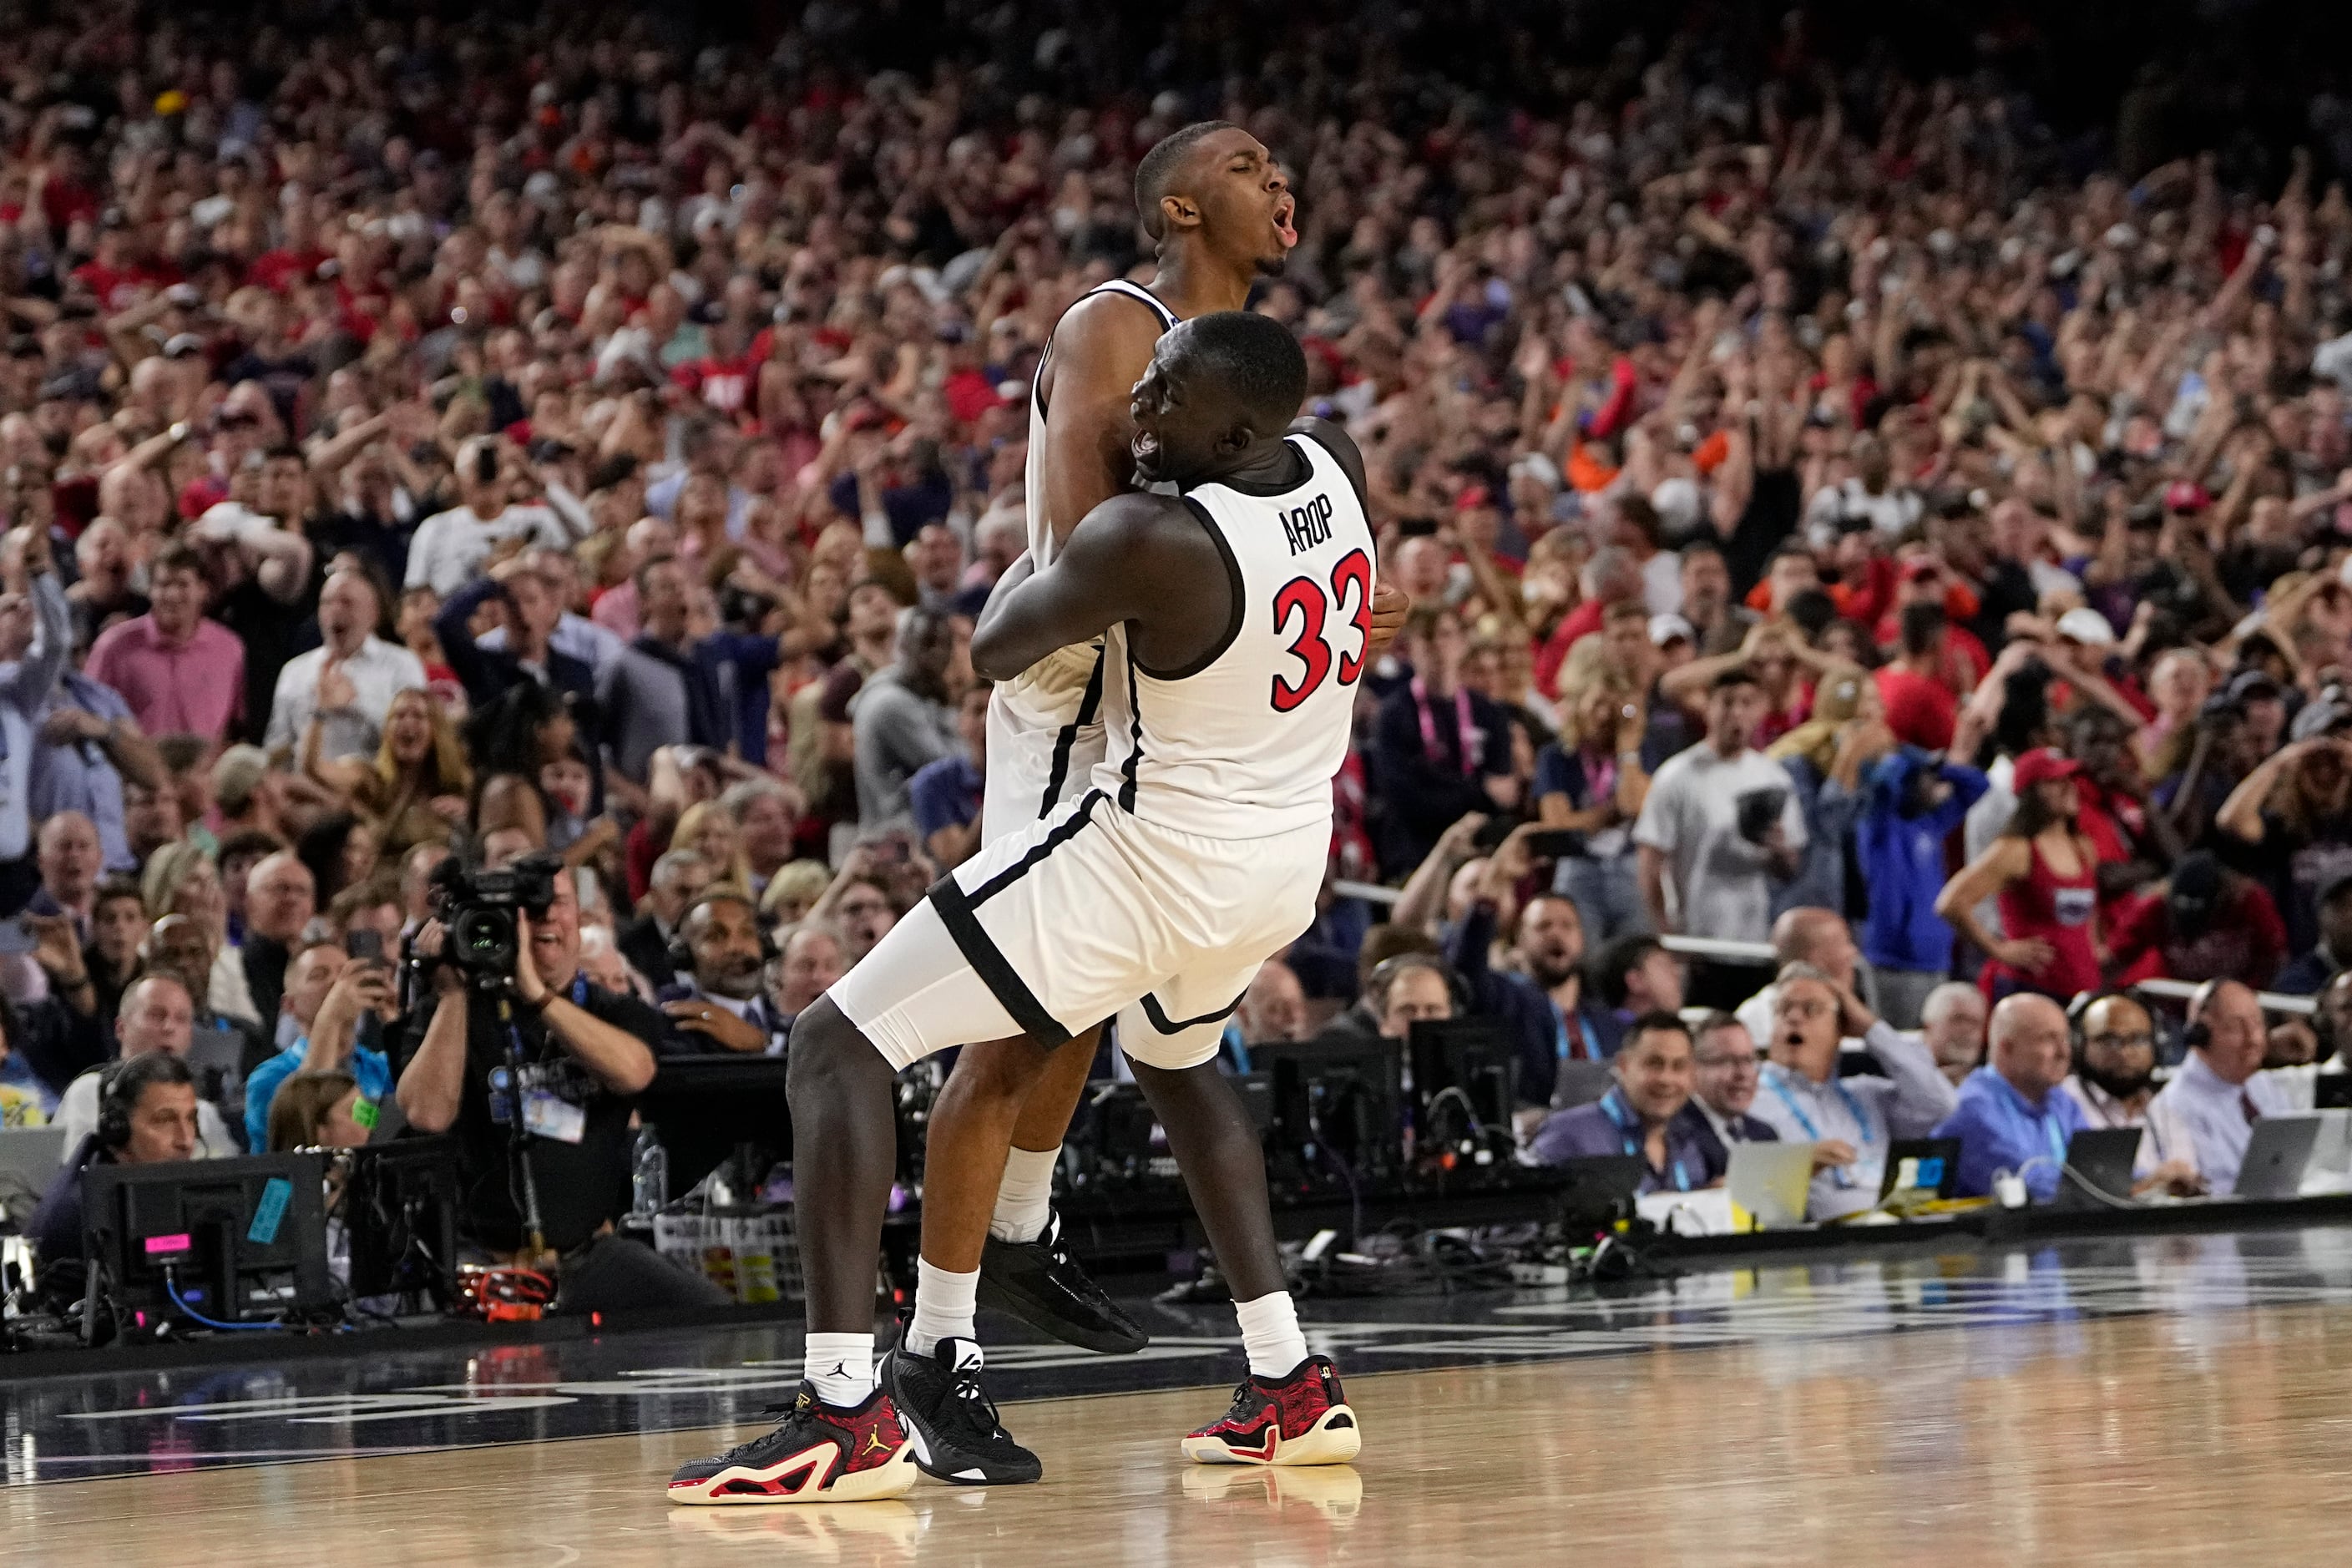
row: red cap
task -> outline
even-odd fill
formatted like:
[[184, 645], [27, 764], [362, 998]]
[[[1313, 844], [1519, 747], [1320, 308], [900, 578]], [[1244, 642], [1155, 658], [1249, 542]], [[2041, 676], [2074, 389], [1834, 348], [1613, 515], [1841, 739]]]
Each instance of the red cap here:
[[1492, 498], [1488, 489], [1483, 485], [1473, 484], [1467, 487], [1455, 498], [1454, 506], [1456, 510], [1466, 510], [1479, 509], [1492, 504]]
[[2210, 504], [2210, 497], [2201, 486], [2188, 480], [2178, 480], [2169, 485], [2164, 492], [2163, 503], [2167, 510], [2176, 513], [2191, 514], [2200, 512]]
[[2021, 796], [2035, 785], [2042, 783], [2075, 777], [2081, 771], [2080, 763], [2054, 749], [2041, 748], [2028, 752], [2017, 759], [2014, 766], [2012, 792]]

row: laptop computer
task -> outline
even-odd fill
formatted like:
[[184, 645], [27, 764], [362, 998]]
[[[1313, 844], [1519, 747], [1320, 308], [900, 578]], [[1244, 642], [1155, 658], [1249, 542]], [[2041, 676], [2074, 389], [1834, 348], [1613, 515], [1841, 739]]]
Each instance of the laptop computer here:
[[1787, 1228], [1805, 1224], [1807, 1201], [1812, 1173], [1813, 1142], [1738, 1142], [1732, 1146], [1726, 1181], [1732, 1204], [1748, 1215], [1754, 1229]]
[[1644, 1161], [1635, 1155], [1597, 1155], [1570, 1158], [1555, 1167], [1565, 1182], [1559, 1196], [1559, 1210], [1564, 1221], [1576, 1225], [1607, 1226], [1630, 1210], [1644, 1173]]
[[2053, 1199], [2053, 1207], [2080, 1211], [2106, 1206], [2096, 1194], [2103, 1194], [2118, 1204], [2131, 1202], [2136, 1160], [2145, 1132], [2142, 1127], [2083, 1129], [2073, 1133], [2067, 1147], [2065, 1169], [2073, 1174], [2062, 1177]]
[[1916, 1201], [1950, 1198], [1957, 1177], [1962, 1142], [1957, 1138], [1895, 1140], [1890, 1145], [1878, 1199], [1881, 1206], [1901, 1196]]
[[2240, 1170], [2233, 1195], [2252, 1199], [2273, 1199], [2296, 1197], [2321, 1125], [2320, 1117], [2311, 1114], [2264, 1116], [2256, 1121]]

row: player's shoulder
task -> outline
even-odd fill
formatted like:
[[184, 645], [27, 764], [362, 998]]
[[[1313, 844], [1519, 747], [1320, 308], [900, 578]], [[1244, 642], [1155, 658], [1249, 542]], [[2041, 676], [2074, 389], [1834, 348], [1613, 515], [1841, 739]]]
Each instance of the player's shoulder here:
[[1145, 357], [1167, 327], [1162, 310], [1124, 289], [1097, 289], [1072, 302], [1056, 322], [1053, 332], [1055, 357], [1066, 363], [1090, 353], [1141, 345]]
[[1347, 474], [1360, 500], [1366, 489], [1365, 466], [1360, 450], [1344, 426], [1332, 420], [1310, 415], [1295, 419], [1289, 426], [1289, 434], [1308, 439], [1327, 450]]

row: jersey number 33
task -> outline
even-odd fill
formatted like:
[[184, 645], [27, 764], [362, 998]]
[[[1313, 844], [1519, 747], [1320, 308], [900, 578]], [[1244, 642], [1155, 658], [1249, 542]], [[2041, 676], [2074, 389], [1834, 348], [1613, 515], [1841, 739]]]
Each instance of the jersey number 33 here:
[[[1340, 686], [1353, 685], [1360, 676], [1370, 637], [1371, 564], [1365, 552], [1351, 551], [1333, 567], [1328, 590], [1318, 579], [1303, 575], [1291, 580], [1276, 595], [1273, 606], [1274, 631], [1282, 637], [1295, 619], [1297, 628], [1287, 651], [1304, 665], [1303, 676], [1295, 682], [1279, 672], [1271, 680], [1271, 704], [1275, 710], [1287, 713], [1307, 700], [1335, 671]], [[1358, 635], [1354, 653], [1339, 653], [1327, 637], [1327, 621], [1335, 607]]]

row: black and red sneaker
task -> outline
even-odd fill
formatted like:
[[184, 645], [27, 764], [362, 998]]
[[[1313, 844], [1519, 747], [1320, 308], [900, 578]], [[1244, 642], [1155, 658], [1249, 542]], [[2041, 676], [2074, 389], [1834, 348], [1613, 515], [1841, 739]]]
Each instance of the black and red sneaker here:
[[675, 1471], [667, 1491], [671, 1504], [700, 1506], [841, 1502], [898, 1498], [911, 1489], [920, 1477], [906, 1432], [888, 1396], [878, 1387], [855, 1409], [839, 1410], [817, 1401], [812, 1385], [805, 1383], [790, 1406], [770, 1406], [764, 1414], [784, 1413], [785, 1420], [772, 1431], [712, 1458], [689, 1462]]
[[1312, 1355], [1280, 1380], [1251, 1376], [1237, 1386], [1233, 1405], [1222, 1419], [1182, 1438], [1181, 1449], [1188, 1458], [1203, 1464], [1297, 1466], [1346, 1463], [1357, 1457], [1361, 1435], [1352, 1410], [1346, 1403], [1335, 1367], [1328, 1358]]

